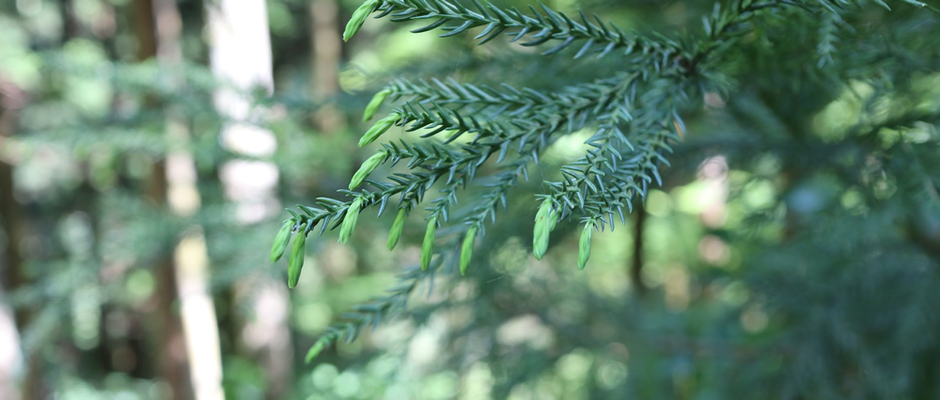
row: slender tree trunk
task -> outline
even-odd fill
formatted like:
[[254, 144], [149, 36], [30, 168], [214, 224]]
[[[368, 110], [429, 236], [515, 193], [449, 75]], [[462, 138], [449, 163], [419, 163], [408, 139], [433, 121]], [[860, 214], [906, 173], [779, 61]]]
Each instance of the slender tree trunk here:
[[63, 35], [67, 40], [79, 36], [80, 32], [80, 24], [75, 17], [74, 2], [73, 0], [60, 0], [60, 16], [63, 22]]
[[633, 237], [634, 235], [633, 254], [631, 265], [629, 271], [637, 296], [644, 297], [649, 290], [643, 281], [642, 276], [642, 269], [645, 261], [643, 256], [644, 242], [644, 234], [647, 218], [647, 214], [643, 205], [642, 201], [638, 201], [634, 210], [635, 219]]
[[[152, 320], [151, 332], [159, 348], [157, 363], [158, 375], [170, 385], [174, 398], [191, 398], [201, 399], [198, 395], [197, 380], [191, 375], [200, 371], [191, 359], [187, 361], [187, 350], [195, 345], [192, 339], [185, 334], [183, 321], [192, 307], [187, 305], [181, 295], [180, 258], [195, 251], [194, 242], [184, 235], [183, 239], [178, 243], [172, 255], [166, 255], [159, 261], [156, 272], [156, 281], [157, 287], [154, 296], [156, 314]], [[142, 61], [158, 56], [161, 36], [158, 32], [158, 23], [165, 25], [166, 14], [158, 15], [158, 11], [165, 13], [165, 5], [158, 0], [138, 0], [135, 4], [135, 32], [139, 42], [138, 58]], [[172, 155], [154, 164], [147, 192], [148, 197], [158, 205], [172, 207], [170, 200], [172, 193], [171, 183], [173, 179], [169, 170], [174, 162]], [[180, 307], [180, 316], [173, 311], [176, 306]], [[173, 44], [162, 43], [164, 48]], [[188, 385], [186, 375], [190, 376]], [[174, 126], [171, 121], [167, 126]]]
[[[273, 163], [263, 160], [273, 155], [276, 148], [276, 140], [271, 132], [248, 121], [267, 118], [266, 110], [252, 106], [252, 102], [243, 93], [260, 88], [271, 94], [273, 90], [272, 58], [265, 1], [261, 0], [220, 0], [207, 5], [208, 22], [211, 35], [211, 67], [217, 79], [240, 89], [242, 94], [230, 89], [219, 89], [214, 95], [214, 105], [222, 117], [227, 119], [221, 134], [222, 144], [231, 152], [246, 156], [225, 163], [220, 171], [227, 198], [236, 204], [237, 219], [244, 224], [257, 223], [280, 213], [280, 206], [274, 194], [278, 179], [278, 170]], [[273, 283], [259, 274], [247, 278], [242, 284], [236, 285], [234, 300], [247, 299], [257, 318], [246, 322], [241, 343], [259, 355], [259, 362], [268, 373], [269, 380], [267, 398], [282, 398], [289, 388], [292, 374], [293, 356], [288, 325], [289, 297], [283, 283]]]
[[[340, 8], [335, 0], [316, 0], [310, 3], [311, 29], [311, 92], [313, 99], [319, 102], [323, 102], [339, 92], [339, 69], [342, 53], [342, 42], [340, 34]], [[343, 127], [346, 123], [340, 113], [333, 107], [329, 105], [323, 105], [313, 116], [314, 125], [323, 132], [332, 132]]]
[[[223, 399], [221, 357], [216, 315], [211, 296], [208, 292], [209, 262], [203, 231], [197, 224], [185, 231], [175, 247], [172, 258], [166, 259], [157, 282], [166, 295], [160, 295], [160, 313], [171, 313], [174, 300], [179, 302], [179, 318], [171, 314], [162, 316], [161, 320], [168, 323], [165, 328], [173, 330], [165, 335], [163, 344], [170, 354], [160, 362], [161, 375], [170, 380], [178, 399], [189, 392], [182, 381], [187, 371], [195, 400], [208, 400]], [[200, 207], [201, 201], [197, 188], [195, 163], [188, 149], [190, 138], [185, 124], [174, 116], [170, 108], [167, 112], [167, 142], [180, 147], [170, 151], [165, 160], [154, 166], [154, 183], [151, 187], [151, 196], [160, 204], [168, 204], [170, 212], [181, 218], [191, 217]], [[182, 53], [179, 42], [183, 23], [174, 0], [146, 0], [139, 2], [138, 34], [141, 39], [141, 60], [155, 56], [166, 72], [179, 71], [182, 63]], [[181, 78], [171, 81], [178, 85], [185, 80]]]
[[339, 90], [339, 68], [341, 56], [342, 44], [339, 29], [340, 9], [335, 0], [314, 0], [310, 5], [312, 49], [311, 66], [311, 77], [312, 93], [316, 99], [323, 99], [336, 94]]
[[[150, 322], [149, 330], [152, 340], [158, 348], [157, 353], [156, 368], [159, 376], [169, 384], [175, 398], [187, 398], [184, 394], [191, 392], [185, 380], [188, 368], [184, 349], [185, 345], [180, 318], [172, 311], [179, 296], [176, 289], [176, 276], [172, 258], [168, 255], [162, 255], [155, 267], [156, 288], [152, 299], [154, 315], [146, 319]], [[166, 198], [166, 184], [165, 167], [163, 162], [158, 162], [153, 167], [147, 191], [147, 195], [152, 201], [161, 202]]]
[[[18, 387], [16, 376], [23, 365], [19, 336], [13, 312], [6, 304], [0, 304], [0, 398], [11, 400], [18, 400], [22, 398]], [[0, 296], [5, 296], [3, 287], [0, 287]]]
[[134, 23], [135, 35], [138, 41], [138, 52], [137, 54], [138, 60], [143, 61], [155, 56], [157, 51], [157, 37], [155, 33], [155, 19], [152, 0], [136, 0], [134, 3], [134, 12], [133, 19]]
[[[23, 257], [20, 253], [20, 240], [24, 234], [20, 218], [21, 210], [14, 196], [13, 162], [6, 157], [12, 157], [7, 146], [16, 128], [18, 110], [26, 103], [25, 94], [14, 85], [0, 81], [0, 221], [4, 235], [3, 252], [5, 258], [0, 266], [4, 269], [3, 280], [0, 284], [0, 298], [5, 287], [14, 290], [22, 287], [26, 284], [23, 272]], [[0, 398], [13, 400], [20, 399], [21, 394], [17, 388], [15, 376], [22, 363], [21, 347], [16, 326], [22, 327], [27, 324], [30, 316], [26, 310], [21, 310], [14, 314], [4, 304], [0, 304]], [[22, 393], [27, 399], [36, 398], [44, 392], [39, 386], [37, 360], [35, 356], [29, 359]]]

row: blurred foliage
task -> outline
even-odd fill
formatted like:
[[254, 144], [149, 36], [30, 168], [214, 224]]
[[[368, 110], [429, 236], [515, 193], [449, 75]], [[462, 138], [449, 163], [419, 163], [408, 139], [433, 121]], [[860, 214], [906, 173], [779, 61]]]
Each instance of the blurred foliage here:
[[[853, 1], [824, 0], [757, 13], [735, 43], [697, 66], [712, 85], [690, 86], [688, 102], [677, 110], [686, 128], [676, 128], [668, 167], [659, 167], [660, 179], [614, 229], [595, 233], [588, 268], [578, 271], [579, 215], [559, 221], [543, 259], [532, 257], [532, 236], [540, 193], [549, 193], [561, 167], [585, 156], [593, 131], [573, 130], [545, 144], [537, 165], [530, 164], [478, 241], [466, 277], [456, 273], [462, 231], [441, 227], [440, 267], [425, 276], [416, 268], [425, 231], [424, 215], [410, 215], [394, 252], [385, 248], [394, 213], [364, 214], [347, 244], [335, 244], [333, 232], [308, 237], [304, 271], [290, 295], [288, 328], [295, 355], [291, 360], [289, 399], [927, 399], [940, 397], [940, 193], [940, 16], [914, 1]], [[212, 92], [221, 86], [207, 66], [204, 2], [181, 0], [183, 65], [169, 72], [151, 60], [138, 62], [133, 2], [124, 0], [14, 0], [0, 3], [0, 92], [23, 91], [26, 99], [12, 137], [0, 139], [0, 161], [12, 166], [15, 199], [24, 228], [16, 239], [24, 259], [22, 280], [11, 279], [8, 248], [0, 247], [4, 306], [31, 317], [20, 329], [21, 372], [35, 367], [51, 399], [183, 399], [158, 372], [156, 361], [162, 349], [152, 336], [161, 263], [188, 228], [196, 224], [205, 232], [211, 267], [210, 289], [219, 320], [226, 396], [232, 399], [264, 399], [276, 377], [244, 343], [244, 326], [266, 311], [254, 307], [264, 287], [286, 285], [286, 263], [268, 264], [268, 248], [282, 220], [242, 224], [220, 178], [223, 163], [243, 157], [220, 146], [219, 130], [226, 121], [212, 106]], [[324, 111], [355, 122], [374, 93], [399, 78], [417, 82], [429, 78], [499, 88], [501, 83], [549, 92], [615, 75], [629, 68], [616, 51], [600, 59], [574, 57], [583, 42], [543, 57], [558, 41], [528, 49], [499, 37], [480, 47], [474, 39], [483, 26], [448, 38], [409, 33], [433, 20], [398, 22], [370, 18], [340, 53], [337, 95], [316, 99], [312, 94], [310, 1], [268, 0], [267, 7], [274, 56], [275, 94], [242, 93], [270, 114], [249, 122], [272, 131], [279, 145], [270, 160], [279, 170], [278, 202], [286, 207], [340, 194], [359, 164], [392, 140], [414, 141], [417, 135], [392, 127], [378, 142], [360, 151], [355, 144], [370, 123], [347, 122], [325, 131], [316, 121]], [[573, 16], [581, 9], [655, 42], [707, 37], [701, 17], [713, 15], [714, 2], [555, 0], [545, 4]], [[416, 279], [406, 307], [352, 341], [326, 347], [312, 364], [304, 364], [305, 352], [345, 313], [394, 287], [402, 276]], [[182, 147], [194, 154], [202, 205], [192, 217], [181, 218], [147, 195], [153, 165]], [[181, 120], [193, 137], [185, 146], [166, 139], [169, 113]], [[360, 1], [315, 0], [340, 6], [336, 37]], [[483, 190], [473, 185], [458, 198], [461, 205], [476, 201]], [[377, 169], [376, 175], [409, 172], [405, 162]], [[480, 179], [501, 172], [491, 161], [475, 172]], [[493, 4], [525, 10], [529, 2], [505, 0]], [[403, 104], [390, 97], [379, 116]], [[639, 54], [630, 65], [651, 65]], [[741, 3], [722, 2], [722, 11]]]

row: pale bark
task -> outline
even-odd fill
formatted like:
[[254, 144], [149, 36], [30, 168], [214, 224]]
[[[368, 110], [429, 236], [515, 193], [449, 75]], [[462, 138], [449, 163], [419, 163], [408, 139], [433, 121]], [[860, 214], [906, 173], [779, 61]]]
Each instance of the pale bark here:
[[[20, 240], [23, 236], [20, 207], [14, 196], [13, 155], [8, 146], [16, 126], [16, 117], [25, 100], [25, 94], [14, 85], [5, 83], [0, 76], [0, 220], [5, 240], [2, 253], [5, 257], [0, 265], [3, 269], [3, 282], [0, 282], [0, 298], [3, 298], [4, 287], [15, 289], [24, 285], [23, 270], [23, 258], [20, 252]], [[23, 372], [23, 362], [17, 325], [24, 326], [29, 318], [28, 314], [23, 310], [16, 317], [6, 304], [0, 303], [0, 399], [19, 400], [23, 394], [38, 394], [38, 371], [35, 367], [36, 359], [30, 360], [30, 367], [27, 371], [22, 394], [17, 387], [17, 375]]]
[[[187, 398], [190, 391], [185, 379], [188, 366], [183, 349], [185, 341], [180, 320], [173, 312], [173, 307], [178, 298], [175, 281], [176, 275], [172, 257], [164, 256], [156, 261], [155, 270], [156, 291], [150, 300], [155, 314], [146, 318], [150, 339], [158, 349], [156, 356], [156, 368], [161, 379], [168, 383], [175, 398]], [[156, 56], [157, 39], [153, 4], [152, 0], [139, 0], [134, 3], [134, 21], [135, 35], [138, 41], [138, 59], [143, 61]], [[151, 166], [151, 173], [146, 189], [146, 196], [156, 204], [166, 205], [167, 187], [166, 166], [162, 160]]]
[[[250, 122], [270, 117], [264, 108], [253, 107], [247, 93], [260, 88], [269, 94], [273, 92], [272, 58], [266, 7], [264, 0], [220, 0], [207, 5], [211, 45], [211, 69], [222, 84], [231, 86], [215, 91], [214, 104], [219, 113], [227, 120], [223, 127], [221, 143], [231, 152], [245, 155], [246, 159], [229, 161], [221, 167], [221, 177], [227, 198], [236, 204], [237, 219], [245, 224], [255, 223], [277, 215], [281, 207], [274, 194], [278, 179], [278, 171], [273, 163], [262, 160], [273, 155], [276, 148], [276, 140], [271, 132]], [[268, 373], [269, 380], [267, 398], [282, 398], [290, 386], [293, 355], [288, 326], [289, 298], [283, 283], [273, 282], [259, 274], [247, 278], [235, 288], [235, 299], [250, 301], [256, 317], [246, 322], [242, 335], [242, 344], [259, 355], [259, 362]]]
[[312, 47], [311, 60], [311, 74], [312, 92], [315, 98], [322, 100], [339, 92], [339, 66], [341, 57], [342, 45], [341, 37], [339, 33], [339, 7], [335, 0], [314, 0], [310, 5]]
[[[5, 304], [0, 304], [0, 398], [11, 400], [18, 400], [22, 398], [17, 383], [17, 376], [23, 368], [23, 359], [20, 350], [20, 340], [12, 310]], [[0, 288], [0, 296], [4, 295], [2, 286]]]
[[[340, 34], [340, 8], [335, 0], [315, 0], [310, 5], [312, 50], [311, 55], [311, 94], [317, 102], [324, 102], [339, 92], [339, 69], [342, 53], [342, 42]], [[327, 104], [313, 114], [313, 123], [322, 131], [328, 133], [333, 132], [343, 127], [346, 123], [339, 112], [333, 107]]]
[[[207, 248], [202, 228], [194, 223], [182, 236], [174, 251], [173, 258], [174, 282], [180, 305], [180, 315], [189, 369], [189, 378], [195, 400], [223, 400], [221, 353], [217, 319], [209, 288], [210, 267]], [[189, 133], [184, 123], [174, 116], [174, 111], [171, 107], [167, 112], [167, 142], [173, 145], [165, 160], [166, 200], [172, 213], [182, 218], [189, 218], [199, 210], [201, 201], [197, 186], [197, 173], [194, 159], [188, 148], [191, 141]], [[174, 0], [152, 0], [156, 42], [154, 51], [164, 73], [179, 73], [183, 59], [180, 44], [182, 29], [181, 16]], [[180, 86], [183, 78], [170, 80]]]

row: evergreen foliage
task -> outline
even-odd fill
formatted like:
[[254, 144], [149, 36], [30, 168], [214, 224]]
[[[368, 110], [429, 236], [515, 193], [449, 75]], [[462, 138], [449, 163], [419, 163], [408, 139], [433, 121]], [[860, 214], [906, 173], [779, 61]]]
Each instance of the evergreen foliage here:
[[[936, 5], [907, 0], [546, 1], [477, 0], [266, 1], [274, 55], [275, 94], [238, 91], [259, 112], [242, 121], [221, 115], [213, 105], [214, 92], [225, 87], [207, 66], [206, 1], [175, 0], [183, 19], [180, 45], [185, 61], [173, 68], [140, 59], [143, 2], [100, 0], [0, 2], [0, 348], [13, 339], [3, 323], [15, 317], [21, 349], [21, 388], [29, 399], [185, 398], [192, 392], [178, 323], [184, 296], [176, 291], [167, 261], [194, 229], [205, 233], [208, 296], [217, 324], [225, 398], [394, 399], [930, 399], [940, 397], [940, 118], [940, 21]], [[266, 209], [275, 215], [283, 204], [301, 203], [286, 216], [245, 224], [226, 182], [227, 164], [269, 162], [278, 187]], [[163, 161], [190, 153], [200, 205], [183, 217], [154, 194]], [[275, 154], [253, 158], [228, 149], [220, 132], [230, 122], [270, 130], [278, 144]], [[321, 39], [340, 44], [341, 20], [324, 23], [320, 6], [333, 4], [348, 21], [343, 52], [315, 54]], [[316, 90], [324, 59], [337, 68], [335, 96]], [[7, 367], [0, 362], [0, 398], [5, 398]], [[167, 133], [189, 131], [185, 143]]]
[[[468, 34], [481, 45], [503, 36], [526, 47], [545, 45], [543, 56], [562, 54], [570, 47], [575, 59], [587, 56], [617, 58], [613, 73], [587, 82], [551, 89], [466, 83], [450, 79], [393, 80], [366, 106], [366, 120], [389, 99], [401, 104], [364, 134], [360, 147], [377, 140], [392, 127], [419, 134], [422, 140], [388, 141], [355, 175], [350, 190], [366, 181], [374, 190], [340, 191], [348, 200], [318, 198], [318, 208], [299, 206], [303, 214], [291, 213], [302, 237], [319, 223], [321, 232], [342, 222], [341, 242], [346, 242], [357, 213], [376, 207], [380, 215], [391, 207], [401, 216], [419, 211], [428, 222], [428, 235], [436, 234], [437, 247], [424, 240], [422, 266], [427, 269], [432, 250], [441, 266], [459, 262], [460, 274], [466, 274], [475, 237], [486, 238], [487, 223], [497, 222], [500, 208], [507, 209], [507, 199], [545, 152], [559, 137], [590, 129], [587, 152], [574, 161], [555, 166], [557, 173], [547, 173], [535, 198], [542, 203], [535, 218], [532, 252], [539, 260], [547, 250], [550, 233], [559, 221], [578, 218], [582, 226], [577, 265], [583, 269], [590, 255], [592, 232], [625, 223], [635, 201], [643, 201], [651, 188], [664, 185], [663, 168], [669, 166], [673, 149], [688, 134], [682, 115], [698, 117], [706, 95], [732, 99], [727, 111], [720, 115], [728, 125], [699, 128], [720, 132], [690, 142], [681, 159], [703, 150], [744, 157], [771, 154], [789, 165], [807, 176], [836, 173], [842, 184], [905, 197], [920, 194], [936, 216], [940, 155], [937, 151], [936, 102], [925, 97], [907, 102], [896, 115], [889, 109], [907, 95], [913, 70], [937, 71], [936, 54], [928, 55], [936, 39], [914, 39], [885, 43], [883, 35], [904, 35], [908, 30], [936, 30], [936, 17], [901, 10], [901, 17], [888, 16], [881, 33], [861, 25], [870, 11], [865, 2], [736, 0], [717, 5], [702, 17], [703, 33], [674, 35], [628, 33], [596, 16], [589, 18], [581, 11], [576, 19], [543, 5], [524, 11], [474, 1], [472, 7], [443, 0], [369, 0], [360, 7], [346, 28], [345, 41], [359, 30], [369, 12], [397, 23], [422, 22], [413, 34], [441, 30], [440, 38]], [[814, 220], [823, 217], [815, 214], [786, 228], [783, 254], [769, 249], [766, 267], [783, 275], [764, 292], [768, 299], [789, 293], [784, 282], [801, 282], [789, 269], [807, 261], [810, 254], [840, 266], [844, 247], [824, 241], [832, 238], [796, 227], [802, 224], [831, 226]], [[308, 352], [308, 362], [336, 340], [354, 340], [363, 328], [375, 326], [401, 310], [424, 274], [410, 267], [389, 294], [357, 307], [329, 329]], [[808, 136], [800, 119], [859, 81], [876, 88], [867, 96], [857, 124], [830, 141]], [[817, 377], [803, 390], [781, 382], [782, 399], [812, 392], [811, 397], [892, 397], [912, 390], [874, 359], [861, 359], [858, 367], [888, 383], [873, 392], [834, 389]], [[917, 264], [910, 256], [932, 266], [918, 269], [936, 279], [936, 261], [901, 251], [897, 259], [872, 249], [870, 265]], [[865, 225], [839, 228], [874, 235], [844, 242], [877, 250], [892, 240], [876, 236], [890, 227]], [[809, 365], [814, 349], [803, 348], [808, 354], [794, 354], [793, 373], [840, 370], [841, 365]], [[386, 162], [390, 167], [405, 159], [407, 172], [397, 172], [382, 180], [362, 179]], [[878, 213], [886, 194], [862, 194], [865, 214]], [[794, 188], [786, 205], [793, 212], [800, 213], [800, 190]], [[781, 138], [765, 140], [749, 132], [770, 132], [779, 126]], [[898, 2], [937, 12], [935, 7], [915, 1]], [[473, 186], [473, 194], [458, 202], [460, 190]], [[426, 194], [436, 188], [437, 193], [420, 212]], [[843, 382], [843, 387], [864, 387], [858, 382]], [[724, 138], [721, 131], [742, 132]], [[890, 181], [893, 189], [876, 189]], [[890, 11], [888, 3], [874, 2]], [[916, 145], [910, 135], [920, 135]], [[832, 153], [819, 155], [828, 146]]]

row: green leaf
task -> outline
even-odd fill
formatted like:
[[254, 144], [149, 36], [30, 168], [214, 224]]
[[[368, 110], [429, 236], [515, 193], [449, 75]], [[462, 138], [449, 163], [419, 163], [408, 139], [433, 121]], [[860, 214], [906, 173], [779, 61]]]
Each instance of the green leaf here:
[[272, 263], [277, 261], [280, 259], [287, 247], [291, 237], [292, 228], [295, 222], [293, 219], [288, 219], [283, 225], [275, 237], [270, 256], [270, 260]]
[[305, 243], [306, 233], [304, 232], [305, 224], [300, 224], [299, 233], [294, 240], [294, 244], [290, 256], [288, 274], [288, 284], [289, 288], [293, 288], [297, 285], [304, 262]]
[[533, 252], [536, 258], [540, 260], [547, 250], [550, 233], [554, 228], [558, 217], [552, 198], [549, 198], [543, 201], [537, 214], [535, 220], [535, 225], [533, 231]]
[[343, 37], [344, 42], [347, 42], [350, 38], [356, 34], [370, 14], [373, 12], [378, 5], [379, 1], [377, 0], [367, 0], [354, 11], [344, 30]]
[[404, 209], [400, 209], [392, 226], [390, 230], [387, 246], [387, 249], [390, 251], [394, 249], [398, 242], [400, 238], [402, 232], [405, 219], [406, 213]]
[[365, 160], [353, 176], [349, 185], [349, 189], [352, 190], [361, 185], [362, 182], [386, 159], [386, 151], [381, 150]]
[[459, 267], [461, 275], [465, 275], [471, 260], [474, 242], [477, 231], [477, 227], [473, 226], [468, 231], [463, 241], [459, 263]]
[[373, 142], [384, 133], [402, 117], [400, 113], [393, 113], [378, 121], [363, 135], [358, 144], [359, 148], [365, 146]]
[[579, 242], [578, 265], [581, 270], [585, 269], [586, 264], [590, 257], [592, 236], [595, 224], [593, 219], [584, 225]]
[[422, 246], [421, 265], [422, 270], [426, 270], [429, 267], [432, 256], [434, 242], [437, 225], [437, 217], [433, 216], [428, 221], [427, 227]]
[[388, 88], [376, 93], [366, 107], [363, 114], [363, 122], [370, 120], [374, 115], [377, 110], [384, 102], [387, 97], [392, 93], [392, 89]]
[[362, 197], [356, 197], [347, 210], [340, 230], [338, 242], [343, 244], [347, 243], [356, 225], [362, 204]]

